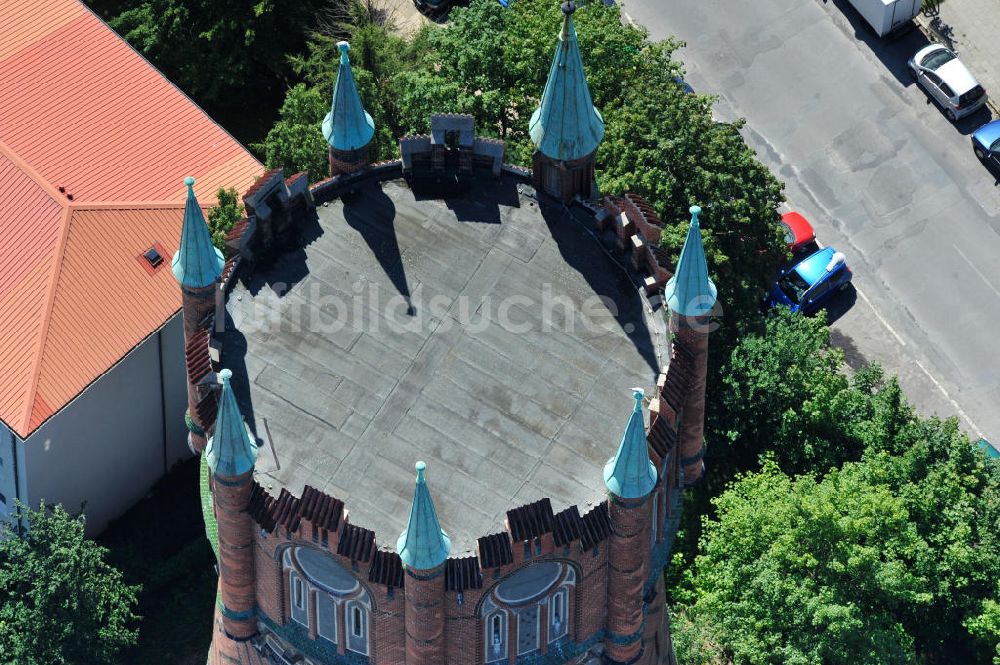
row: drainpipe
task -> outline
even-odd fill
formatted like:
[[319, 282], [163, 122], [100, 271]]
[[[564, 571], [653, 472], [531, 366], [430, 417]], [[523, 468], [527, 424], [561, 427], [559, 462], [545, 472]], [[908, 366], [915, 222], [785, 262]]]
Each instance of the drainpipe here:
[[[18, 436], [13, 431], [9, 430], [11, 437], [11, 447], [12, 453], [11, 457], [13, 469], [13, 474], [15, 493], [15, 502], [26, 503], [22, 499], [20, 481], [19, 457], [17, 447]], [[23, 521], [19, 516], [17, 521], [18, 531], [23, 530]]]
[[162, 327], [157, 333], [157, 343], [159, 366], [159, 382], [161, 391], [161, 436], [162, 444], [163, 472], [165, 476], [168, 469], [167, 436], [166, 405], [165, 400], [164, 372], [162, 342]]

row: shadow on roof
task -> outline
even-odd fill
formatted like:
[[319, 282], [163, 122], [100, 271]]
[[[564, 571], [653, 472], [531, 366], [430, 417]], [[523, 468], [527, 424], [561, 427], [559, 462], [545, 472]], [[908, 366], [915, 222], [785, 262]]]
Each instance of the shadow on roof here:
[[359, 233], [374, 255], [397, 291], [407, 302], [407, 315], [414, 316], [416, 312], [411, 300], [411, 293], [403, 264], [398, 241], [394, 226], [396, 211], [395, 205], [389, 196], [384, 193], [379, 183], [374, 183], [366, 186], [357, 192], [342, 196], [344, 217], [348, 224]]
[[305, 216], [302, 227], [296, 233], [286, 234], [264, 255], [273, 258], [260, 260], [249, 273], [249, 277], [241, 277], [242, 283], [253, 296], [257, 296], [264, 287], [268, 286], [279, 298], [283, 297], [309, 274], [306, 248], [324, 234], [317, 215], [314, 209], [311, 214]]
[[632, 282], [625, 271], [614, 264], [604, 252], [597, 237], [589, 235], [583, 222], [574, 218], [570, 210], [546, 197], [539, 200], [539, 208], [564, 261], [582, 276], [594, 292], [607, 304], [614, 303], [616, 309], [611, 312], [618, 324], [656, 376], [661, 369], [656, 355], [654, 341], [643, 314], [644, 296]]

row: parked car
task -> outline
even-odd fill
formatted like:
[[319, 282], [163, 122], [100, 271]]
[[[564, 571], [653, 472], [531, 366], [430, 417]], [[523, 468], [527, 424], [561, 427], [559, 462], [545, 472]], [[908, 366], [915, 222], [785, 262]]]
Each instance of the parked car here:
[[848, 0], [863, 18], [867, 21], [879, 37], [884, 37], [891, 34], [901, 32], [913, 27], [913, 20], [920, 11], [922, 6], [922, 0]]
[[774, 284], [767, 302], [768, 307], [783, 305], [790, 307], [792, 311], [801, 311], [807, 315], [819, 310], [834, 295], [848, 286], [853, 276], [847, 265], [845, 256], [829, 246], [815, 251], [791, 266], [780, 271], [778, 278]]
[[415, 7], [422, 13], [432, 18], [440, 16], [450, 8], [455, 0], [413, 0]]
[[695, 91], [692, 86], [688, 83], [681, 77], [675, 77], [674, 80], [682, 90], [686, 94], [695, 94]]
[[1000, 170], [1000, 120], [995, 120], [980, 127], [972, 133], [972, 143], [974, 152], [981, 161]]
[[907, 62], [916, 80], [944, 110], [949, 119], [953, 121], [973, 113], [983, 107], [987, 100], [987, 93], [967, 68], [949, 48], [939, 44], [932, 44], [921, 49]]
[[810, 223], [800, 213], [792, 211], [781, 215], [781, 223], [785, 229], [785, 238], [793, 255], [797, 255], [817, 249], [815, 233]]

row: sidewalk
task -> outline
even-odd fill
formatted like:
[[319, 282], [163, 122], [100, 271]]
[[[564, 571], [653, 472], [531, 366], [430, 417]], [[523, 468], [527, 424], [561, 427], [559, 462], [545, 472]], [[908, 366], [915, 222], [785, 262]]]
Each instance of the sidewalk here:
[[993, 115], [1000, 116], [1000, 0], [944, 0], [936, 16], [917, 15], [917, 23], [935, 41], [942, 43], [955, 51], [989, 93]]

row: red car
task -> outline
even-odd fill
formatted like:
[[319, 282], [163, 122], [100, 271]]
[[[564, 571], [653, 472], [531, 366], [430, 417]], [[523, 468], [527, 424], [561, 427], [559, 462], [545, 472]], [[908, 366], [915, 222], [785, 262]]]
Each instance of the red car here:
[[791, 252], [796, 255], [806, 250], [817, 249], [815, 245], [815, 233], [810, 223], [799, 212], [789, 212], [782, 215], [781, 222], [785, 229], [785, 238], [789, 245]]

